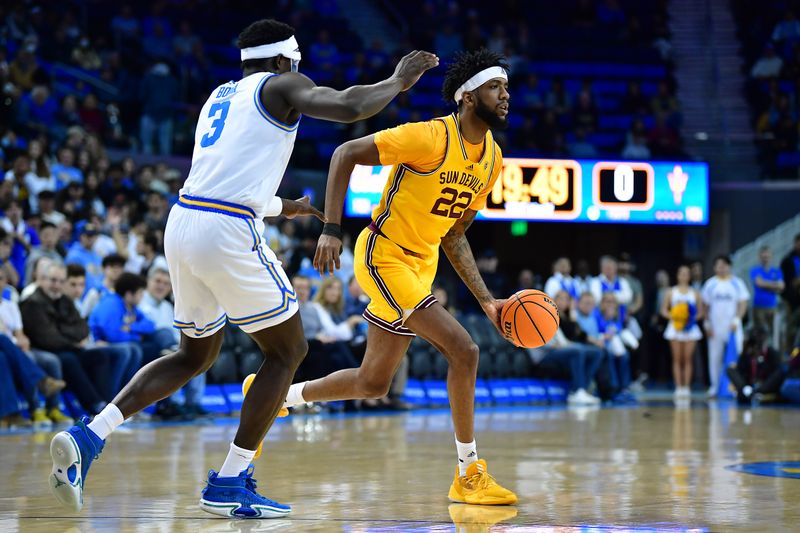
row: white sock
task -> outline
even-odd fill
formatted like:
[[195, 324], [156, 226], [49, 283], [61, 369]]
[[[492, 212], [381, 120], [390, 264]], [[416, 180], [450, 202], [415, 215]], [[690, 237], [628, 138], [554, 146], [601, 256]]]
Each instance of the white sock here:
[[235, 477], [239, 476], [240, 472], [248, 468], [255, 454], [255, 450], [247, 450], [239, 447], [231, 442], [229, 452], [223, 465], [218, 474], [218, 477]]
[[284, 407], [292, 407], [303, 404], [307, 403], [303, 397], [302, 392], [304, 387], [307, 382], [300, 383], [296, 383], [291, 385], [287, 394], [287, 397], [284, 403]]
[[466, 475], [467, 467], [478, 460], [478, 458], [475, 440], [469, 443], [460, 443], [456, 437], [456, 443], [460, 476]]
[[100, 439], [104, 440], [120, 425], [124, 422], [124, 418], [121, 412], [116, 405], [110, 403], [99, 413], [93, 419], [87, 426], [90, 430], [94, 432]]

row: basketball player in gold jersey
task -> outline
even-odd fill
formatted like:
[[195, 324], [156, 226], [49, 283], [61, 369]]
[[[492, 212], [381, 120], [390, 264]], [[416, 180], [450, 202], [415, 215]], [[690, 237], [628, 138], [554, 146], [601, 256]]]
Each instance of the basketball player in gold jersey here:
[[384, 397], [415, 333], [433, 344], [449, 361], [447, 381], [458, 455], [458, 468], [448, 496], [452, 501], [488, 505], [515, 504], [517, 495], [499, 485], [488, 473], [485, 461], [478, 459], [474, 435], [474, 393], [479, 350], [467, 331], [437, 302], [431, 291], [441, 245], [456, 271], [480, 303], [482, 309], [500, 331], [499, 314], [505, 300], [494, 299], [481, 278], [465, 233], [479, 210], [483, 208], [502, 167], [502, 155], [489, 129], [507, 127], [509, 99], [507, 75], [508, 66], [503, 57], [486, 50], [459, 54], [448, 69], [443, 88], [445, 99], [458, 105], [454, 114], [424, 122], [406, 124], [342, 144], [334, 153], [329, 171], [325, 207], [326, 222], [313, 263], [323, 276], [340, 266], [342, 208], [349, 179], [355, 165], [393, 165], [390, 179], [369, 226], [360, 233], [355, 248], [355, 276], [371, 301], [364, 315], [369, 323], [366, 353], [360, 368], [339, 371], [320, 379], [291, 386], [285, 407], [307, 402]]

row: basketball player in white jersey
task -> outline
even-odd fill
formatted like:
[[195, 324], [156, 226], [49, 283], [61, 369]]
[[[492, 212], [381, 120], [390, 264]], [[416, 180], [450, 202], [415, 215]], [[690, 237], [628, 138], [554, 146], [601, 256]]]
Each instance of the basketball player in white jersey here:
[[294, 373], [307, 351], [295, 292], [275, 255], [262, 241], [264, 216], [323, 215], [304, 199], [295, 202], [275, 196], [291, 154], [301, 114], [344, 123], [368, 118], [383, 109], [399, 92], [409, 89], [425, 71], [439, 64], [435, 55], [417, 50], [401, 59], [391, 77], [374, 85], [351, 87], [343, 91], [318, 86], [297, 71], [301, 55], [291, 26], [272, 20], [261, 20], [247, 27], [238, 38], [244, 78], [216, 87], [203, 107], [197, 125], [191, 171], [168, 218], [165, 234], [165, 250], [175, 295], [175, 326], [182, 331], [180, 349], [143, 367], [111, 403], [91, 421], [85, 417], [73, 427], [56, 435], [50, 445], [54, 465], [49, 483], [58, 500], [76, 510], [82, 509], [85, 478], [90, 464], [102, 450], [106, 438], [121, 422], [153, 403], [172, 394], [193, 377], [208, 370], [217, 358], [223, 338], [222, 329], [226, 321], [240, 327], [254, 339], [266, 357], [242, 406], [239, 428], [220, 472], [210, 471], [199, 506], [212, 514], [244, 518], [285, 516], [291, 508], [257, 494], [250, 461], [282, 406]]

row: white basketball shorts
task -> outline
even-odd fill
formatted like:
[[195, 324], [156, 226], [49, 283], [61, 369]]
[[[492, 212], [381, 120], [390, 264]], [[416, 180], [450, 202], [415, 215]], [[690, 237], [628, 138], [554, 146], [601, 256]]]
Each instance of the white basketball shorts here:
[[262, 240], [264, 225], [247, 206], [191, 196], [182, 196], [170, 212], [164, 236], [165, 254], [169, 268], [175, 300], [175, 326], [188, 336], [197, 338], [209, 336], [222, 328], [227, 321], [250, 333], [282, 323], [298, 311], [297, 297], [275, 254]]

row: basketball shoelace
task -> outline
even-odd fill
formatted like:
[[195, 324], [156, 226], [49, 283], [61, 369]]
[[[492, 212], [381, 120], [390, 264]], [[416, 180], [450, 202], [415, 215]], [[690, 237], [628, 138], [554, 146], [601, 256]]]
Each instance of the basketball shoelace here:
[[485, 489], [492, 485], [496, 484], [495, 479], [479, 465], [477, 467], [477, 473], [467, 477], [466, 481], [469, 487], [473, 489]]

